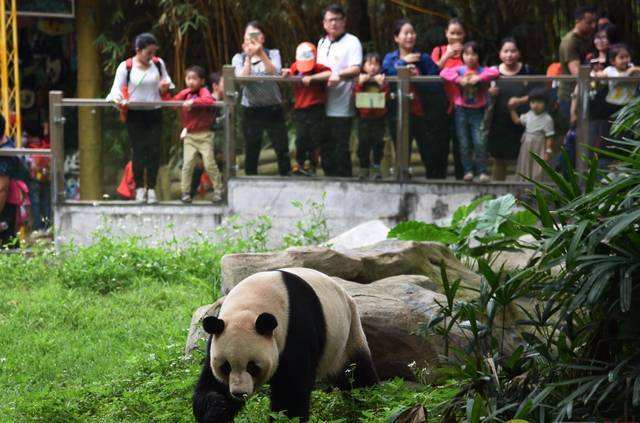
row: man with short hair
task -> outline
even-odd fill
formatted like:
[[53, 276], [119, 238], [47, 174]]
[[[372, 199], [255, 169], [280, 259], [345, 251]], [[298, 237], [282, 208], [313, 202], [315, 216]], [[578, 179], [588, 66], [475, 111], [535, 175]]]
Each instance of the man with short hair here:
[[342, 7], [336, 4], [332, 4], [323, 11], [323, 24], [326, 34], [318, 43], [317, 52], [317, 62], [330, 68], [332, 73], [328, 81], [326, 108], [327, 124], [327, 134], [321, 147], [322, 165], [325, 175], [351, 177], [352, 173], [349, 144], [353, 117], [355, 113], [352, 94], [353, 86], [352, 78], [359, 75], [362, 62], [362, 45], [357, 37], [346, 32], [346, 15]]
[[[575, 21], [574, 28], [562, 38], [559, 48], [559, 57], [563, 74], [577, 76], [581, 64], [585, 63], [586, 57], [589, 51], [593, 49], [593, 45], [592, 36], [596, 28], [596, 12], [594, 8], [586, 6], [578, 8], [574, 13]], [[567, 121], [569, 120], [570, 111], [571, 93], [575, 84], [565, 82], [561, 82], [559, 86], [558, 95], [560, 103], [560, 112]]]

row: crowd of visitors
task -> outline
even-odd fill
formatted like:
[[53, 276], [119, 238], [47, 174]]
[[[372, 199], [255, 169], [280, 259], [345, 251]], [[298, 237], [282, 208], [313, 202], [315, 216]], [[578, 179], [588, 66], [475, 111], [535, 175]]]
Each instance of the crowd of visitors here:
[[[316, 44], [306, 41], [297, 46], [293, 63], [285, 68], [279, 50], [266, 48], [265, 32], [257, 20], [246, 24], [241, 50], [231, 59], [237, 76], [300, 76], [293, 89], [292, 115], [296, 134], [293, 166], [290, 157], [285, 103], [279, 84], [271, 79], [242, 83], [240, 106], [245, 158], [244, 167], [246, 175], [256, 175], [265, 133], [276, 153], [279, 175], [314, 175], [320, 168], [325, 176], [352, 177], [351, 140], [355, 122], [358, 145], [356, 149], [360, 179], [382, 179], [381, 165], [385, 154], [385, 133], [393, 140], [396, 136], [398, 99], [394, 97], [395, 87], [386, 77], [398, 75], [398, 68], [408, 68], [411, 76], [439, 75], [444, 83], [410, 83], [409, 154], [415, 140], [427, 179], [446, 179], [449, 154], [453, 155], [455, 179], [482, 182], [506, 180], [508, 166], [515, 164], [519, 176], [544, 181], [542, 167], [529, 154], [533, 153], [555, 166], [561, 146], [575, 158], [578, 95], [575, 82], [564, 81], [552, 84], [512, 82], [501, 77], [533, 74], [531, 64], [523, 63], [520, 46], [514, 37], [506, 36], [499, 45], [499, 64], [486, 66], [481, 45], [469, 39], [463, 22], [454, 17], [445, 27], [446, 44], [435, 46], [430, 54], [417, 48], [419, 35], [410, 20], [400, 19], [392, 32], [397, 48], [383, 56], [374, 51], [365, 52], [357, 36], [347, 32], [346, 13], [337, 3], [324, 10], [321, 18], [325, 34]], [[134, 39], [135, 54], [119, 64], [108, 99], [117, 104], [131, 143], [131, 162], [118, 192], [139, 202], [156, 203], [155, 188], [159, 164], [158, 140], [162, 133], [161, 100], [181, 101], [183, 156], [180, 188], [182, 201], [188, 203], [207, 185], [215, 202], [222, 200], [221, 170], [225, 167], [221, 142], [222, 116], [212, 105], [224, 98], [223, 80], [218, 72], [206, 77], [205, 69], [194, 65], [185, 70], [185, 88], [174, 96], [169, 93], [175, 87], [162, 59], [156, 56], [158, 42], [151, 33], [142, 33]], [[640, 76], [640, 67], [633, 65], [632, 53], [606, 14], [600, 14], [592, 7], [581, 7], [575, 11], [573, 28], [562, 38], [558, 50], [559, 62], [548, 66], [547, 75], [577, 75], [581, 66], [589, 64], [593, 78]], [[26, 159], [0, 156], [0, 245], [15, 237], [16, 230], [28, 220], [34, 229], [47, 229], [51, 219], [49, 158], [36, 156]], [[589, 144], [607, 150], [612, 116], [638, 95], [638, 80], [593, 79], [589, 91]], [[27, 127], [23, 138], [28, 148], [49, 148], [48, 129]], [[14, 140], [4, 136], [5, 118], [0, 119], [0, 148], [14, 148]], [[601, 158], [603, 168], [611, 163]]]
[[[467, 32], [461, 19], [450, 19], [445, 29], [446, 44], [436, 46], [430, 54], [417, 48], [418, 34], [408, 19], [398, 21], [393, 33], [397, 48], [382, 57], [376, 52], [363, 52], [362, 44], [355, 35], [347, 32], [346, 13], [340, 5], [332, 4], [323, 11], [322, 22], [325, 34], [316, 45], [306, 40], [297, 46], [294, 63], [284, 68], [279, 50], [265, 48], [266, 38], [260, 23], [255, 21], [246, 24], [241, 51], [232, 58], [236, 76], [300, 76], [300, 82], [294, 84], [293, 118], [296, 134], [293, 167], [290, 158], [285, 105], [280, 87], [276, 81], [264, 80], [243, 83], [240, 102], [242, 132], [244, 136], [245, 174], [256, 175], [265, 133], [277, 155], [278, 172], [282, 175], [314, 175], [320, 166], [325, 176], [352, 177], [351, 138], [353, 123], [357, 123], [359, 179], [381, 179], [381, 163], [385, 153], [384, 134], [395, 139], [398, 101], [392, 94], [396, 88], [384, 78], [397, 75], [399, 67], [408, 67], [412, 75], [441, 75], [444, 84], [412, 83], [409, 123], [410, 153], [415, 140], [428, 179], [446, 179], [449, 154], [453, 153], [455, 178], [467, 181], [505, 180], [508, 166], [514, 164], [523, 177], [539, 179], [542, 171], [529, 153], [534, 152], [552, 163], [563, 145], [571, 153], [575, 150], [576, 100], [575, 84], [564, 81], [551, 87], [546, 84], [500, 80], [504, 76], [532, 75], [532, 66], [521, 61], [521, 51], [515, 38], [507, 35], [500, 44], [499, 63], [494, 66], [484, 65], [482, 45], [467, 38]], [[640, 73], [632, 63], [629, 48], [622, 44], [615, 27], [606, 16], [589, 7], [581, 7], [575, 11], [575, 25], [561, 40], [558, 51], [559, 63], [549, 67], [548, 74], [577, 75], [581, 65], [590, 64], [593, 76], [626, 76]], [[190, 202], [202, 172], [196, 165], [196, 157], [201, 154], [216, 200], [220, 199], [219, 170], [214, 155], [211, 111], [198, 110], [198, 106], [210, 106], [215, 99], [206, 88], [202, 68], [192, 67], [187, 72], [186, 88], [173, 99], [184, 101], [183, 124], [184, 155], [181, 187], [183, 202]], [[151, 34], [141, 34], [135, 41], [136, 55], [119, 66], [109, 98], [126, 107], [126, 101], [160, 99], [172, 84], [161, 59], [154, 58], [157, 43]], [[157, 155], [142, 133], [160, 130], [156, 109], [128, 110], [123, 109], [133, 148], [133, 169], [137, 201], [155, 202], [154, 182], [157, 171]], [[590, 100], [590, 143], [603, 148], [612, 115], [637, 94], [637, 82], [594, 82]]]

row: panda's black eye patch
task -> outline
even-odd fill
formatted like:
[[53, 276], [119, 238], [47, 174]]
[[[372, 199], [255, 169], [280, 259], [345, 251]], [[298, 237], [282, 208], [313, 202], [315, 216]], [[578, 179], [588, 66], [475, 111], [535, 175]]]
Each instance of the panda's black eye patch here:
[[231, 372], [231, 367], [228, 361], [226, 361], [219, 367], [220, 371], [223, 375], [228, 376]]
[[260, 367], [253, 362], [254, 361], [249, 361], [247, 365], [247, 372], [254, 378], [258, 376], [260, 372]]

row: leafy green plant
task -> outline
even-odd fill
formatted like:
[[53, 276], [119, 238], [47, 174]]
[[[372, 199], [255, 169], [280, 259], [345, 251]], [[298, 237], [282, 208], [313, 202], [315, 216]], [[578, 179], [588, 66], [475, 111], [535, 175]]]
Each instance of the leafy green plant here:
[[326, 192], [323, 193], [320, 201], [309, 200], [305, 203], [298, 201], [292, 202], [293, 207], [299, 210], [302, 215], [306, 216], [305, 219], [297, 221], [295, 225], [295, 231], [284, 235], [282, 240], [284, 249], [293, 246], [316, 245], [323, 243], [329, 239], [329, 232], [325, 210]]
[[512, 194], [508, 194], [493, 200], [490, 196], [483, 196], [466, 205], [461, 206], [454, 212], [449, 226], [440, 226], [435, 224], [416, 221], [411, 221], [399, 223], [389, 232], [388, 237], [406, 240], [439, 242], [450, 246], [459, 257], [469, 257], [475, 259], [479, 257], [484, 257], [491, 263], [500, 251], [514, 250], [523, 247], [518, 238], [526, 233], [522, 228], [535, 223], [535, 215], [527, 210], [516, 210], [516, 198]]
[[260, 215], [251, 219], [242, 219], [237, 215], [233, 215], [226, 218], [222, 224], [216, 230], [216, 234], [221, 242], [222, 248], [229, 252], [262, 252], [267, 251], [268, 239], [269, 232], [272, 227], [272, 222], [270, 217], [266, 215]]
[[[493, 271], [483, 259], [478, 260], [482, 283], [476, 298], [465, 302], [456, 299], [457, 283], [445, 281], [447, 304], [442, 304], [440, 314], [424, 326], [425, 330], [449, 339], [455, 329], [468, 339], [465, 348], [451, 347], [444, 371], [465, 383], [445, 408], [445, 420], [452, 421], [463, 417], [470, 421], [503, 421], [511, 418], [544, 421], [620, 419], [635, 420], [640, 413], [640, 329], [635, 311], [640, 305], [640, 235], [640, 142], [629, 138], [617, 143], [617, 150], [597, 150], [598, 154], [618, 161], [617, 170], [606, 175], [599, 171], [597, 160], [592, 160], [585, 174], [578, 174], [569, 165], [566, 176], [559, 175], [538, 156], [533, 157], [545, 169], [554, 184], [534, 182], [533, 205], [522, 204], [536, 217], [537, 224], [520, 224], [518, 230], [534, 236], [539, 254], [528, 267], [512, 274]], [[509, 349], [504, 336], [499, 336], [498, 317], [506, 324], [510, 306], [516, 306], [522, 315], [512, 327], [521, 340]], [[636, 123], [640, 112], [637, 101], [618, 115], [619, 122]]]

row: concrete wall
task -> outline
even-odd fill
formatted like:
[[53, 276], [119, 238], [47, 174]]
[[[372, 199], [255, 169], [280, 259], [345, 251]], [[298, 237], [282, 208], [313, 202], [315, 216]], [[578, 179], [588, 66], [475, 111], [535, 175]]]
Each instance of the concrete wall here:
[[242, 219], [251, 219], [265, 214], [271, 217], [273, 228], [270, 234], [270, 245], [277, 246], [281, 243], [282, 236], [293, 231], [297, 222], [309, 219], [307, 206], [301, 210], [293, 206], [291, 202], [321, 201], [326, 192], [325, 211], [331, 236], [337, 235], [363, 222], [374, 219], [381, 219], [390, 227], [403, 220], [414, 219], [430, 222], [449, 217], [458, 207], [486, 194], [498, 196], [508, 193], [520, 194], [528, 185], [515, 183], [469, 184], [455, 181], [398, 184], [391, 182], [374, 183], [335, 179], [242, 177], [229, 181], [229, 195], [227, 208], [205, 204], [185, 205], [175, 202], [156, 205], [138, 205], [128, 202], [71, 203], [58, 207], [55, 214], [55, 226], [58, 239], [63, 242], [73, 239], [76, 243], [85, 244], [90, 243], [92, 232], [108, 226], [114, 236], [136, 235], [146, 237], [153, 243], [202, 235], [212, 238], [225, 215], [236, 214]]
[[154, 245], [171, 240], [175, 238], [179, 240], [203, 236], [209, 238], [215, 237], [215, 229], [221, 224], [223, 217], [226, 213], [226, 207], [215, 206], [210, 204], [185, 205], [177, 202], [165, 203], [154, 205], [138, 205], [131, 202], [119, 201], [109, 202], [71, 202], [57, 207], [54, 214], [56, 241], [64, 243], [71, 241], [77, 244], [85, 245], [90, 244], [96, 231], [102, 232], [107, 231], [114, 237], [128, 237], [133, 235], [147, 238], [150, 244]]
[[229, 182], [229, 211], [250, 219], [266, 212], [273, 220], [273, 228], [271, 235], [271, 244], [277, 243], [283, 235], [292, 231], [296, 223], [307, 218], [292, 202], [320, 201], [326, 192], [325, 210], [331, 237], [335, 236], [363, 222], [374, 219], [380, 219], [391, 227], [403, 220], [418, 220], [432, 222], [451, 216], [458, 207], [484, 195], [500, 196], [509, 193], [519, 195], [530, 185], [519, 183], [472, 184], [455, 181], [443, 181], [435, 183], [420, 182], [401, 184], [390, 182], [363, 182], [351, 180], [302, 178], [290, 179], [255, 177], [243, 177], [234, 179]]

